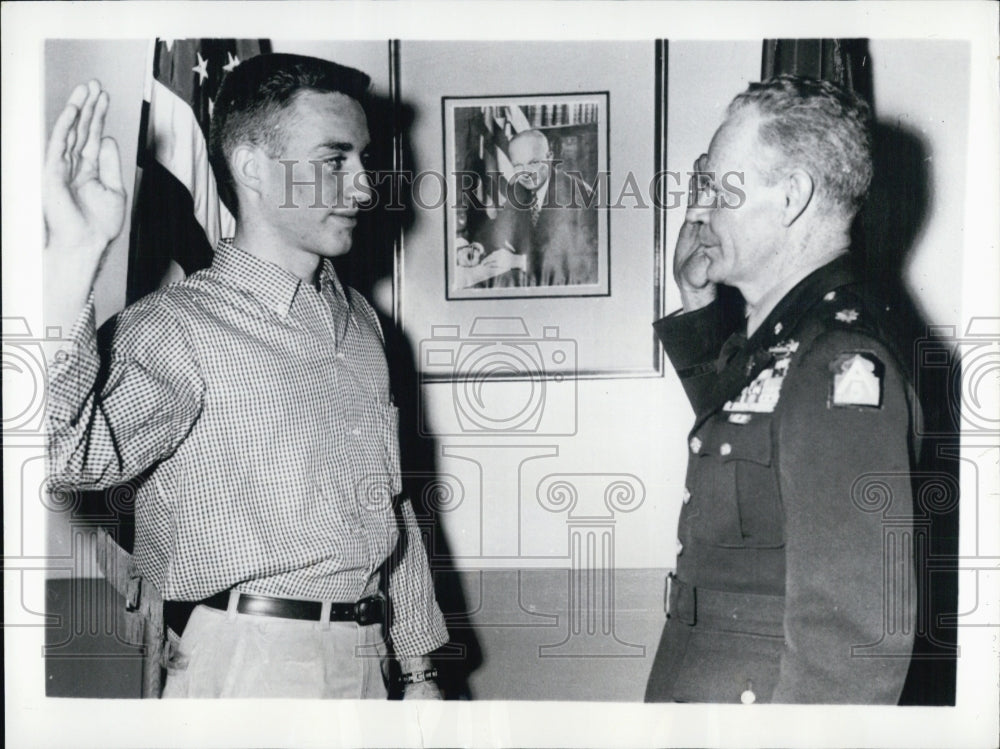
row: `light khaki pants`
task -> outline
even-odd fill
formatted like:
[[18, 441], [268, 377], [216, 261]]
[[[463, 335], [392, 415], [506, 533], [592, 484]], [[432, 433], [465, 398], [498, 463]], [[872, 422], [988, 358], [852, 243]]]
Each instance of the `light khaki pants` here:
[[167, 698], [182, 697], [247, 698], [258, 697], [305, 698], [386, 699], [382, 668], [386, 653], [380, 624], [361, 626], [352, 622], [314, 622], [227, 612], [200, 605], [194, 609], [181, 638], [168, 642], [166, 682], [162, 697]]

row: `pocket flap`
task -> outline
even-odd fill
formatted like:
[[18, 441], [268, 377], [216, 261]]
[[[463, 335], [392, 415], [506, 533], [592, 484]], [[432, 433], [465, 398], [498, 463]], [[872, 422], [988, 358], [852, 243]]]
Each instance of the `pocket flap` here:
[[771, 414], [739, 414], [740, 417], [750, 416], [744, 423], [735, 423], [731, 418], [727, 420], [723, 428], [718, 429], [718, 452], [724, 461], [745, 460], [764, 465], [771, 465], [772, 456]]

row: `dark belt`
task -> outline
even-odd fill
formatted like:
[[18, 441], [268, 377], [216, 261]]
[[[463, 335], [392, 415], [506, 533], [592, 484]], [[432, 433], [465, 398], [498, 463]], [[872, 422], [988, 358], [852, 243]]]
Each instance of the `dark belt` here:
[[[322, 602], [282, 598], [248, 593], [238, 593], [236, 612], [244, 614], [301, 620], [321, 621]], [[384, 622], [385, 602], [381, 595], [372, 595], [353, 603], [331, 603], [327, 621], [353, 621], [360, 625], [367, 625]], [[226, 590], [198, 602], [166, 602], [164, 615], [166, 623], [178, 634], [182, 633], [191, 610], [198, 604], [225, 611], [229, 609], [230, 591]]]
[[773, 636], [784, 636], [784, 596], [724, 591], [692, 586], [680, 580], [671, 573], [667, 578], [665, 607], [668, 618], [692, 626], [704, 627], [708, 629]]

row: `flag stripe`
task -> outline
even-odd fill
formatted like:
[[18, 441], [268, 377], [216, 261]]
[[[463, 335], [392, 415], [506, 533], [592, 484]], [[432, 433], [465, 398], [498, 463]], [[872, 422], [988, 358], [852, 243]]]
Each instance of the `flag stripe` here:
[[213, 102], [226, 73], [245, 59], [271, 50], [268, 40], [202, 39], [157, 39], [152, 44], [147, 64], [137, 163], [136, 185], [130, 242], [127, 299], [130, 303], [160, 286], [167, 269], [178, 266], [187, 274], [209, 265], [218, 239], [235, 233], [235, 220], [219, 200], [217, 183], [208, 159], [207, 139]]
[[[132, 248], [142, 248], [142, 252], [131, 251], [128, 269], [128, 304], [159, 288], [170, 267], [171, 261], [177, 262], [187, 275], [205, 266], [212, 256], [212, 248], [200, 223], [194, 218], [192, 194], [170, 171], [151, 158], [143, 173], [141, 185], [135, 199], [135, 213], [141, 220], [133, 222], [130, 240]], [[169, 212], [163, 209], [168, 205], [174, 207]]]
[[208, 161], [207, 144], [191, 108], [158, 80], [154, 80], [150, 105], [150, 137], [147, 147], [152, 156], [182, 183], [191, 189], [194, 215], [202, 226], [213, 248], [221, 236], [232, 236], [234, 221], [226, 208], [220, 203], [215, 178]]

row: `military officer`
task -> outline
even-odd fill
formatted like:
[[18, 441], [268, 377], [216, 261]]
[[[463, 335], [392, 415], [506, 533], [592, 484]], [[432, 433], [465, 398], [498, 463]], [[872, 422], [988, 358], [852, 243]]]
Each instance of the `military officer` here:
[[[868, 106], [855, 95], [826, 82], [783, 76], [751, 86], [728, 106], [727, 117], [696, 166], [698, 193], [688, 210], [675, 253], [674, 272], [684, 309], [653, 324], [694, 408], [695, 421], [689, 437], [689, 461], [679, 523], [676, 570], [667, 580], [667, 620], [647, 685], [646, 701], [896, 704], [908, 670], [913, 631], [910, 469], [915, 451], [910, 428], [915, 401], [888, 326], [887, 310], [853, 277], [848, 259], [850, 226], [872, 177]], [[736, 308], [719, 286], [738, 288], [746, 306]]]

